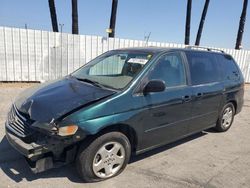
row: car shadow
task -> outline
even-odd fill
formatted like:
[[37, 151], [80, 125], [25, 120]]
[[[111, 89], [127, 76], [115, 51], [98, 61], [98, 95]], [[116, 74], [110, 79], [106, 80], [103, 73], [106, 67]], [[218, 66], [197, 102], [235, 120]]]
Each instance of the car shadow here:
[[204, 132], [209, 133], [222, 133], [215, 130], [217, 129], [213, 128], [208, 128], [210, 129], [204, 130]]
[[[41, 173], [35, 174], [30, 170], [26, 161], [23, 156], [10, 146], [5, 136], [0, 143], [0, 151], [1, 155], [0, 160], [0, 167], [2, 170], [9, 178], [18, 183], [25, 179], [27, 181], [33, 181], [39, 179], [44, 179], [55, 178], [66, 177], [70, 181], [76, 183], [84, 183], [79, 177], [75, 169], [75, 165], [71, 164], [65, 166], [59, 169], [52, 169]], [[183, 139], [170, 144], [165, 145], [161, 147], [157, 148], [136, 156], [132, 156], [129, 164], [134, 163], [143, 159], [177, 146], [186, 143], [203, 136], [208, 133], [203, 132], [198, 133]]]
[[204, 132], [200, 132], [195, 134], [182, 139], [162, 146], [151, 150], [141, 154], [137, 155], [133, 155], [131, 158], [129, 163], [133, 163], [141, 160], [154, 155], [167, 150], [180, 145], [191, 141], [195, 139], [199, 138], [209, 133]]

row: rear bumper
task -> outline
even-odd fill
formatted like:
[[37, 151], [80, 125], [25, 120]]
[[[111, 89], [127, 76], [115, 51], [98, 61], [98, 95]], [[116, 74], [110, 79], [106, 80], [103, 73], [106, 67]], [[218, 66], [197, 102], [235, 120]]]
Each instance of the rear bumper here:
[[38, 142], [26, 143], [21, 139], [13, 134], [6, 128], [6, 137], [11, 146], [13, 147], [20, 153], [25, 157], [31, 169], [34, 173], [37, 173], [42, 172], [46, 170], [64, 165], [74, 161], [77, 149], [77, 145], [75, 141], [72, 139], [61, 139], [61, 140], [53, 138], [44, 138], [43, 142]]
[[241, 112], [244, 104], [244, 89], [242, 89], [238, 95], [237, 100], [237, 106], [235, 114], [237, 114]]

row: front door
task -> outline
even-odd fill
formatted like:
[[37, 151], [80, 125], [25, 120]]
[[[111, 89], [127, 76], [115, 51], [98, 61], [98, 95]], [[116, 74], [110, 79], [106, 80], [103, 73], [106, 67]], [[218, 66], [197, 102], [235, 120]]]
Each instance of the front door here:
[[142, 122], [144, 133], [144, 137], [143, 142], [144, 148], [148, 148], [173, 141], [187, 134], [188, 126], [189, 120], [190, 122], [192, 104], [191, 102], [192, 88], [187, 84], [186, 73], [186, 67], [183, 61], [181, 53], [175, 53], [169, 53], [162, 56], [152, 69], [146, 79], [149, 81], [155, 79], [164, 80], [166, 87], [165, 91], [161, 92], [153, 93], [149, 93], [142, 96], [144, 103], [144, 108]]

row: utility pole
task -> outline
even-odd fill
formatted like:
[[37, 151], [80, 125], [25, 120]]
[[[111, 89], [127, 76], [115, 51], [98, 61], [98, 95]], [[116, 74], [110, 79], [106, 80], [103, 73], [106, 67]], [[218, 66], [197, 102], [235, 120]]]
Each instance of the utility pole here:
[[61, 42], [60, 40], [61, 46], [61, 50], [60, 48], [61, 52], [61, 74], [62, 72], [63, 67], [62, 69], [63, 66], [63, 46], [62, 33], [64, 24], [60, 24], [59, 22], [60, 30], [60, 38]]
[[61, 34], [63, 29], [64, 24], [60, 24], [59, 22], [60, 30]]
[[187, 0], [187, 4], [186, 19], [185, 34], [185, 45], [189, 45], [190, 41], [190, 28], [191, 16], [192, 0]]
[[115, 30], [116, 20], [117, 8], [118, 4], [118, 0], [112, 0], [112, 7], [111, 11], [110, 24], [109, 29], [107, 29], [107, 31], [109, 35], [109, 37], [115, 37]]
[[144, 35], [145, 46], [148, 46], [148, 42], [151, 35], [151, 33], [150, 31], [148, 35]]
[[200, 22], [199, 27], [196, 38], [195, 45], [199, 46], [200, 45], [200, 41], [203, 28], [207, 12], [210, 0], [206, 0], [205, 3], [201, 18]]
[[248, 0], [244, 0], [243, 7], [241, 15], [240, 20], [238, 31], [236, 42], [235, 49], [240, 49], [242, 44], [242, 40], [244, 31], [244, 27], [246, 19], [246, 14], [247, 10]]

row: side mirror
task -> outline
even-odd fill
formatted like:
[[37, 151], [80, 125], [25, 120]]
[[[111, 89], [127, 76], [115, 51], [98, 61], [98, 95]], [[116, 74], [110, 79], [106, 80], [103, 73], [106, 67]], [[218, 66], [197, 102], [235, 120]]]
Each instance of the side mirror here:
[[143, 92], [144, 94], [152, 92], [161, 92], [165, 90], [165, 82], [161, 80], [150, 80], [146, 85], [143, 90]]

